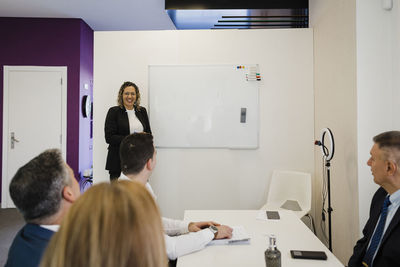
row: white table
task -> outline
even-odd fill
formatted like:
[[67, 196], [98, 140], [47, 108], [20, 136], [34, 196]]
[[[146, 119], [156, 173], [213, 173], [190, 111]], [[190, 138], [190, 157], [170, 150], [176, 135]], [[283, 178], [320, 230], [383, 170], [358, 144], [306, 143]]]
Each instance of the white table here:
[[[277, 239], [277, 247], [281, 251], [282, 255], [281, 263], [282, 267], [314, 267], [338, 267], [343, 265], [297, 216], [291, 211], [280, 211], [280, 220], [256, 220], [259, 210], [187, 210], [185, 212], [184, 219], [190, 221], [203, 221], [212, 220], [222, 224], [233, 226], [237, 226], [242, 225], [251, 237], [251, 245], [236, 245], [208, 246], [204, 249], [198, 252], [183, 256], [178, 259], [177, 267], [194, 267], [199, 266], [204, 267], [241, 266], [254, 266], [265, 267], [264, 251], [268, 248], [268, 234], [275, 234]], [[326, 261], [316, 260], [292, 259], [290, 255], [290, 250], [314, 250], [325, 251], [328, 258]]]

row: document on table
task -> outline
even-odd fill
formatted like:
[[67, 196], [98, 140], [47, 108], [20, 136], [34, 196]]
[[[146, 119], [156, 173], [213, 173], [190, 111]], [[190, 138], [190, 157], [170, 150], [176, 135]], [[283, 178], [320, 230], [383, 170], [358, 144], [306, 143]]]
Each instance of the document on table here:
[[268, 220], [267, 215], [266, 217], [266, 212], [265, 210], [261, 210], [259, 211], [258, 211], [256, 219], [259, 220]]
[[232, 238], [228, 239], [223, 239], [213, 240], [207, 245], [224, 245], [243, 244], [250, 244], [250, 237], [246, 231], [243, 226], [233, 226]]

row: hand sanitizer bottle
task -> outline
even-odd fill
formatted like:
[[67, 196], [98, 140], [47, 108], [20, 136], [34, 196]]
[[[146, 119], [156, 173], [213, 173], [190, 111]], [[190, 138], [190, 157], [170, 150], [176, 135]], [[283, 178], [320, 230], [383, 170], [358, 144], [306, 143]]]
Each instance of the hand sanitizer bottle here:
[[281, 267], [281, 252], [277, 249], [276, 244], [276, 238], [273, 234], [269, 236], [269, 247], [265, 252], [265, 257], [266, 267]]

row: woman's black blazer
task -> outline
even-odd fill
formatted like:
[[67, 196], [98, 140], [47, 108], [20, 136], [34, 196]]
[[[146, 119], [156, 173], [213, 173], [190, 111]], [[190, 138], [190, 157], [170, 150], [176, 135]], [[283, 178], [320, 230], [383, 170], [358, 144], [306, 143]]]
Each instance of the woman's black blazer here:
[[[106, 117], [105, 124], [105, 141], [109, 144], [108, 149], [108, 153], [106, 163], [106, 170], [119, 171], [121, 170], [120, 164], [119, 149], [120, 143], [122, 142], [123, 138], [130, 134], [130, 129], [128, 116], [125, 108], [122, 108], [118, 106], [114, 106], [109, 109]], [[135, 113], [140, 122], [142, 123], [144, 131], [151, 134], [151, 131], [148, 117], [146, 109], [143, 106], [138, 109], [135, 106]]]

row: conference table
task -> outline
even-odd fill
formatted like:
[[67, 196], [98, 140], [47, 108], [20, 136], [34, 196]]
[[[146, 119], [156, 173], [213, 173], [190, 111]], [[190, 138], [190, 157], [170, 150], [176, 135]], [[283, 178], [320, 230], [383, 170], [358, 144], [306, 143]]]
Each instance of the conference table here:
[[[186, 210], [184, 216], [184, 220], [191, 221], [207, 221], [211, 220], [223, 224], [231, 226], [243, 226], [251, 239], [249, 244], [212, 245], [207, 247], [200, 251], [189, 254], [178, 258], [177, 267], [201, 267], [246, 266], [265, 267], [264, 251], [268, 248], [269, 242], [269, 235], [272, 234], [276, 235], [277, 247], [281, 253], [281, 267], [338, 267], [343, 265], [313, 233], [292, 211], [279, 211], [280, 220], [268, 220], [265, 215], [265, 211], [259, 210]], [[324, 251], [327, 256], [327, 260], [292, 259], [290, 254], [290, 250], [303, 250]]]

